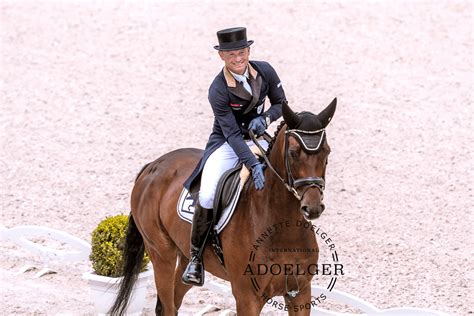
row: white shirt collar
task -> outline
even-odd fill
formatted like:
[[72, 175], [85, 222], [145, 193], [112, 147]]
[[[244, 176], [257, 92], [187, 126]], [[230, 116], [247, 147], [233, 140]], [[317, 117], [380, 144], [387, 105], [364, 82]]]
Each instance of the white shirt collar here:
[[249, 78], [249, 68], [248, 65], [243, 75], [236, 74], [229, 70], [229, 71], [232, 75], [237, 81], [242, 82]]

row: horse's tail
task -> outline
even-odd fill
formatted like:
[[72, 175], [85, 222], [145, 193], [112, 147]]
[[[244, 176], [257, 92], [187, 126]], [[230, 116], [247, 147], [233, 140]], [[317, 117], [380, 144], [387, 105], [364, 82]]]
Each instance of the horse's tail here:
[[119, 285], [119, 292], [115, 301], [109, 312], [112, 315], [124, 315], [129, 302], [130, 296], [134, 285], [137, 279], [141, 269], [145, 250], [143, 239], [136, 225], [132, 215], [130, 213], [123, 257], [123, 278]]

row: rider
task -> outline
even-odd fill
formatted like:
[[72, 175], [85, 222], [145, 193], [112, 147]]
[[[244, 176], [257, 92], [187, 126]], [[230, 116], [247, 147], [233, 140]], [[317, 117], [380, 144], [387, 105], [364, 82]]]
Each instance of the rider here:
[[[262, 61], [249, 61], [250, 46], [254, 41], [247, 41], [246, 28], [242, 27], [235, 27], [218, 31], [217, 36], [219, 44], [214, 47], [225, 64], [222, 71], [216, 76], [209, 89], [208, 98], [214, 114], [214, 120], [213, 129], [206, 146], [203, 157], [184, 185], [189, 190], [192, 184], [200, 178], [201, 183], [198, 201], [193, 218], [191, 237], [191, 259], [182, 277], [184, 283], [192, 285], [202, 286], [204, 282], [204, 271], [202, 263], [202, 253], [212, 222], [214, 197], [218, 181], [224, 172], [235, 166], [239, 162], [244, 163], [251, 172], [254, 183], [257, 190], [263, 189], [265, 181], [264, 174], [264, 167], [255, 157], [248, 146], [252, 144], [249, 135], [249, 130], [253, 131], [257, 137], [262, 136], [269, 125], [281, 116], [282, 106], [285, 96], [279, 77], [269, 63]], [[265, 112], [265, 99], [268, 95], [271, 105]], [[261, 138], [258, 142], [265, 148], [268, 144]]]

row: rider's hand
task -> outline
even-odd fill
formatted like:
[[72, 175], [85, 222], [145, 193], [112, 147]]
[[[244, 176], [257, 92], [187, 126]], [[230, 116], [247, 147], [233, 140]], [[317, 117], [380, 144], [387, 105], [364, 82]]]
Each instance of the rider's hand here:
[[264, 187], [265, 182], [264, 171], [264, 164], [261, 163], [257, 163], [251, 167], [252, 176], [255, 186], [257, 190], [262, 190]]
[[255, 118], [249, 123], [248, 129], [253, 131], [256, 136], [259, 137], [263, 135], [267, 127], [265, 120], [266, 119], [262, 116], [259, 116]]

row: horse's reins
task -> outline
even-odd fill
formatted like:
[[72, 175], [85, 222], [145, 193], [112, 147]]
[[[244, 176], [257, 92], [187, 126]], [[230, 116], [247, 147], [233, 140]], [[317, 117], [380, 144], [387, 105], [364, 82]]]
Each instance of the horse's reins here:
[[266, 163], [266, 164], [285, 186], [291, 193], [291, 189], [285, 181], [274, 168], [271, 164], [267, 156], [265, 151], [259, 143], [255, 135], [251, 129], [249, 132], [250, 137], [261, 153], [261, 155], [264, 159]]
[[[283, 184], [289, 192], [290, 192], [300, 201], [308, 189], [312, 187], [317, 187], [320, 191], [322, 193], [325, 187], [325, 180], [321, 177], [308, 177], [297, 179], [294, 178], [288, 158], [288, 139], [290, 134], [300, 139], [306, 150], [311, 151], [317, 150], [321, 144], [324, 135], [321, 136], [321, 140], [316, 149], [312, 149], [306, 146], [306, 145], [299, 134], [310, 134], [325, 133], [324, 128], [316, 131], [304, 131], [293, 129], [285, 130], [285, 136], [284, 157], [288, 180], [286, 181], [275, 169], [271, 164], [266, 154], [266, 152], [259, 143], [254, 133], [250, 129], [249, 133], [250, 137], [260, 151], [267, 165]], [[297, 189], [306, 186], [310, 186], [300, 195], [297, 190]]]

